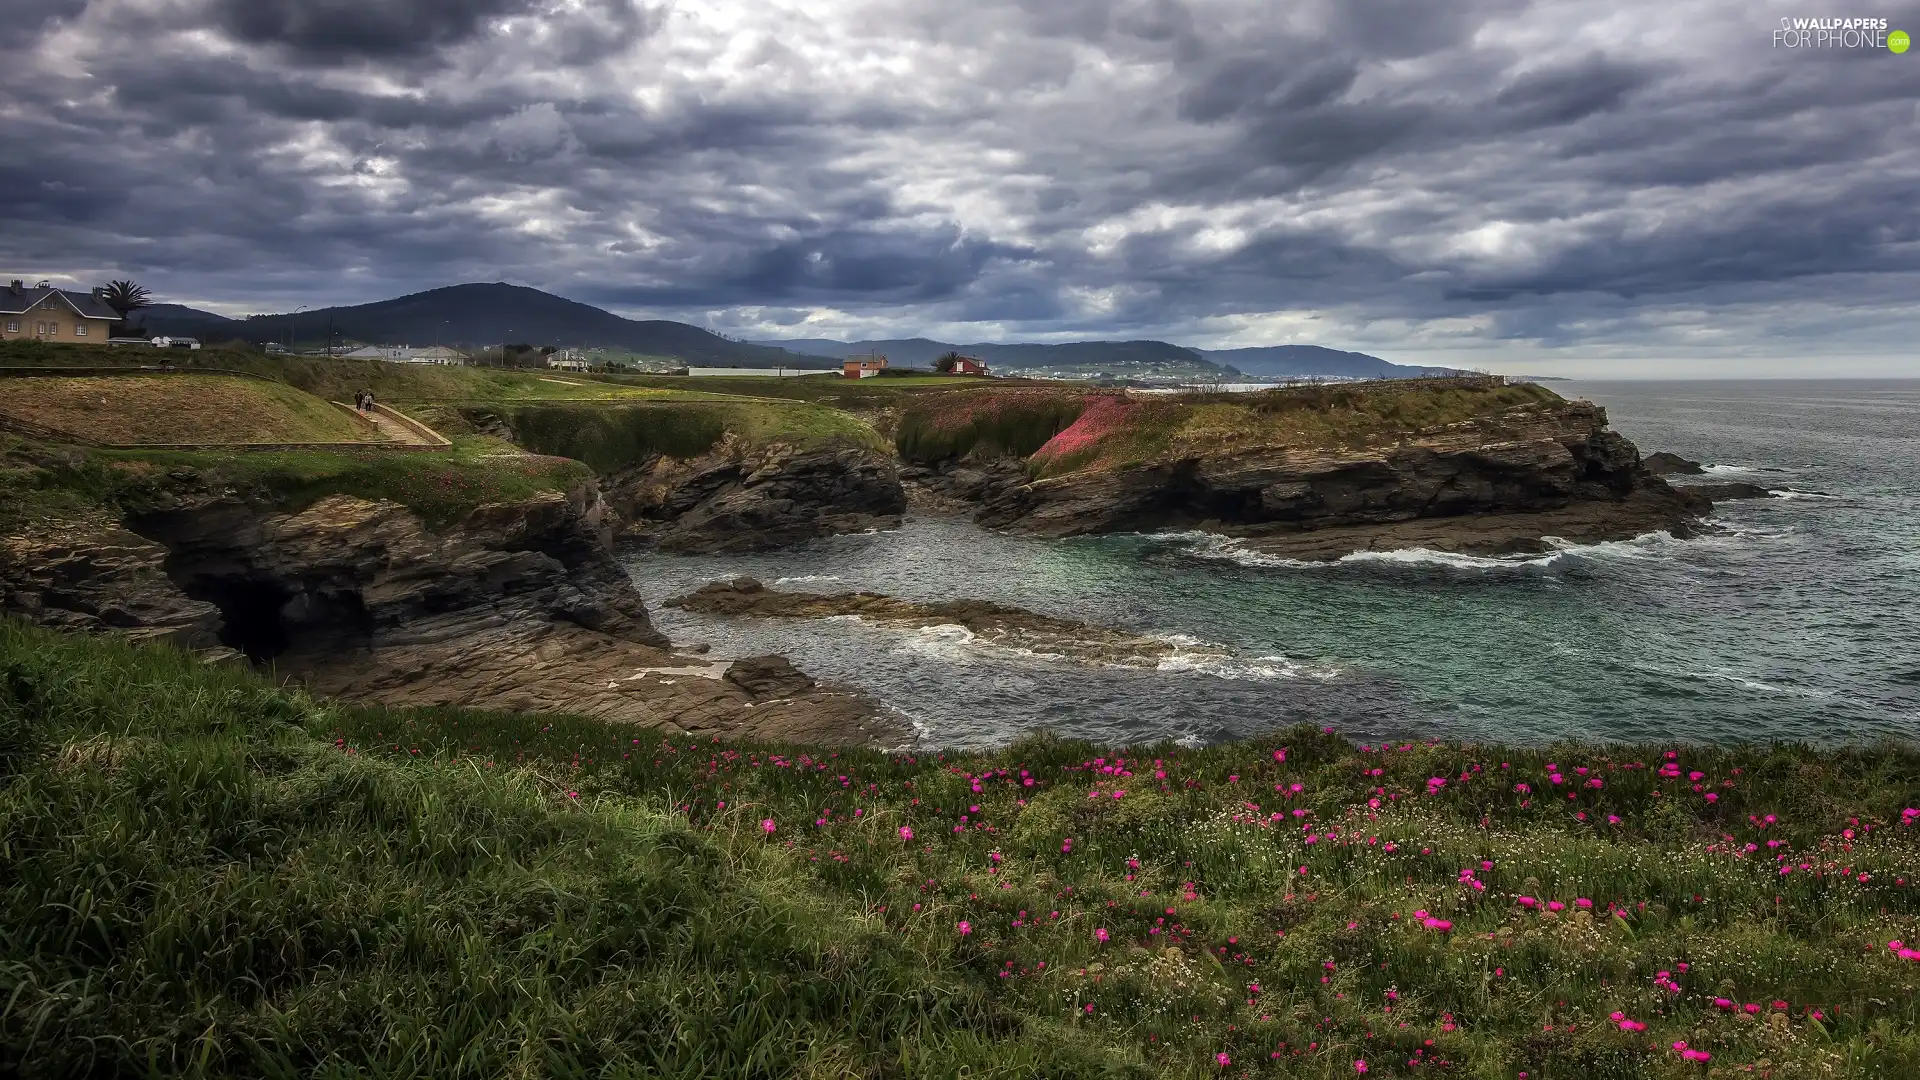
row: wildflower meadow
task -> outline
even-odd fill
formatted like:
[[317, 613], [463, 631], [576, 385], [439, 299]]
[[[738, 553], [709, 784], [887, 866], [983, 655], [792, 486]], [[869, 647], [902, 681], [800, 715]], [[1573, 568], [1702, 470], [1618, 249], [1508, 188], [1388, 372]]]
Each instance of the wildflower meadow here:
[[1315, 727], [1217, 747], [1101, 748], [1039, 735], [994, 752], [876, 752], [730, 744], [561, 716], [345, 708], [162, 650], [0, 627], [0, 1073], [393, 1076], [939, 1077], [1920, 1077], [1920, 753], [1910, 747], [1462, 746], [1415, 740], [1361, 744]]

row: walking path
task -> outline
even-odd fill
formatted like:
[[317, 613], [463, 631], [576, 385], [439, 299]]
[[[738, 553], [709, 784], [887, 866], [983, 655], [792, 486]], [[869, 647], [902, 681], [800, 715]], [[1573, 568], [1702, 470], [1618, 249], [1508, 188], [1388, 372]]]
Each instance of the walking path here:
[[386, 441], [412, 445], [439, 445], [435, 441], [424, 436], [409, 426], [376, 409], [362, 414], [371, 421]]

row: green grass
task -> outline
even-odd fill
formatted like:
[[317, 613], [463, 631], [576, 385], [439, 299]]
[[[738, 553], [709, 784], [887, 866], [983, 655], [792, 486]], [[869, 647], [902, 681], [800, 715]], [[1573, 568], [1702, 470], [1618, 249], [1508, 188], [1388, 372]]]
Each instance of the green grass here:
[[1057, 476], [1076, 471], [1119, 471], [1150, 463], [1207, 455], [1278, 449], [1349, 449], [1379, 442], [1415, 438], [1435, 428], [1472, 421], [1498, 432], [1522, 412], [1558, 408], [1564, 400], [1538, 384], [1494, 385], [1459, 379], [1419, 379], [1285, 388], [1249, 393], [1193, 393], [1161, 396], [1109, 395], [1035, 454], [1032, 464], [1035, 476]]
[[930, 463], [967, 457], [1028, 457], [1076, 421], [1085, 407], [1086, 397], [1083, 391], [1035, 387], [980, 387], [919, 399], [904, 408], [895, 429], [895, 446], [903, 460]]
[[324, 399], [350, 401], [357, 390], [370, 388], [381, 402], [394, 406], [500, 404], [561, 400], [633, 400], [656, 396], [642, 387], [624, 387], [571, 373], [391, 363], [379, 360], [269, 355], [249, 351], [216, 349], [166, 351], [13, 341], [0, 344], [0, 366], [132, 366], [166, 361], [182, 369], [215, 368], [244, 371], [279, 381]]
[[[618, 385], [687, 390], [728, 395], [810, 401], [858, 411], [887, 407], [931, 393], [981, 387], [985, 379], [974, 377], [901, 372], [892, 377], [852, 380], [830, 373], [794, 377], [728, 376], [672, 376], [598, 375], [593, 378]], [[995, 379], [988, 386], [1054, 385], [1035, 380]]]
[[255, 501], [293, 511], [335, 494], [394, 501], [418, 512], [431, 526], [448, 524], [479, 505], [522, 501], [543, 491], [567, 491], [589, 480], [589, 468], [574, 460], [526, 453], [497, 439], [459, 435], [450, 450], [433, 452], [349, 451], [260, 452], [93, 450], [0, 443], [0, 528], [19, 528], [96, 512], [115, 517], [164, 505], [183, 484], [198, 490], [230, 490]]
[[91, 443], [128, 444], [205, 443], [340, 443], [381, 441], [374, 427], [323, 399], [285, 384], [237, 376], [188, 374], [56, 378], [10, 378], [0, 385], [0, 414]]
[[688, 459], [710, 452], [729, 434], [740, 447], [754, 449], [782, 445], [803, 451], [854, 446], [884, 453], [888, 444], [871, 426], [847, 413], [804, 401], [691, 396], [632, 404], [602, 405], [559, 404], [467, 411], [467, 422], [484, 422], [493, 416], [503, 419], [518, 444], [536, 452], [578, 459], [604, 474], [641, 464], [655, 454]]
[[[22, 1075], [875, 1077], [988, 1076], [1351, 1077], [1364, 1059], [1372, 1077], [1896, 1077], [1920, 1075], [1920, 965], [1889, 953], [1889, 939], [1920, 940], [1920, 828], [1899, 823], [1920, 798], [1920, 755], [1908, 747], [1820, 753], [1801, 748], [1356, 746], [1314, 730], [1197, 751], [1162, 745], [1124, 753], [1038, 737], [999, 752], [900, 755], [696, 742], [571, 717], [334, 707], [165, 651], [4, 627], [0, 648], [0, 1073]], [[1710, 1067], [1681, 1060], [1677, 1040], [1713, 1053]], [[1615, 1010], [1647, 1027], [1630, 1033], [1608, 1019]], [[1548, 915], [1519, 896], [1570, 905]]]

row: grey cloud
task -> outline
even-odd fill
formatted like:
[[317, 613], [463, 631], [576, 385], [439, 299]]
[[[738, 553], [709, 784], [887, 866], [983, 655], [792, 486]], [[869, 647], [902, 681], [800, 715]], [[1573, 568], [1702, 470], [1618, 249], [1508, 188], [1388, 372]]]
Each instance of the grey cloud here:
[[481, 34], [491, 19], [526, 10], [530, 0], [242, 0], [216, 0], [210, 11], [215, 25], [243, 43], [278, 46], [304, 59], [325, 61], [426, 55]]
[[[1762, 304], [1788, 311], [1841, 296], [1867, 306], [1860, 325], [1895, 319], [1920, 272], [1919, 64], [1910, 56], [1785, 55], [1766, 48], [1767, 24], [1730, 1], [1709, 13], [1753, 38], [1695, 53], [1610, 45], [1514, 0], [1325, 2], [1280, 10], [1255, 0], [988, 0], [968, 6], [897, 0], [842, 28], [860, 41], [808, 39], [808, 20], [834, 20], [838, 6], [822, 0], [795, 23], [743, 4], [733, 36], [693, 34], [702, 11], [610, 0], [248, 1], [57, 0], [6, 30], [60, 43], [0, 72], [0, 95], [15, 107], [0, 124], [0, 260], [23, 274], [135, 272], [170, 296], [274, 306], [370, 299], [454, 281], [506, 277], [641, 314], [798, 324], [825, 308], [867, 327], [992, 326], [1025, 335], [1180, 336], [1222, 319], [1311, 310], [1359, 343], [1392, 327], [1477, 319], [1484, 342], [1658, 341], [1661, 312]], [[1497, 33], [1529, 18], [1584, 46], [1542, 54]], [[204, 48], [208, 32], [238, 48]]]

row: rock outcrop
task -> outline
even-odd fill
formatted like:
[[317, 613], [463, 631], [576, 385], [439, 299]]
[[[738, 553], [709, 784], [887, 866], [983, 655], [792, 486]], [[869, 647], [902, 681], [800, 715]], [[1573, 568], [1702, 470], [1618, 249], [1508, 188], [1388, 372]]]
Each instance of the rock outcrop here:
[[902, 627], [961, 626], [986, 645], [1104, 665], [1153, 667], [1176, 652], [1175, 646], [1166, 641], [1070, 619], [1062, 619], [988, 601], [968, 599], [924, 603], [868, 592], [825, 594], [770, 589], [751, 577], [741, 577], [728, 582], [711, 583], [688, 595], [666, 601], [666, 605], [700, 613], [736, 617], [819, 618], [851, 616], [879, 625]]
[[607, 496], [621, 517], [621, 535], [671, 552], [720, 553], [760, 550], [795, 545], [820, 536], [899, 526], [907, 503], [893, 460], [869, 450], [850, 448], [797, 452], [780, 448], [752, 454], [724, 448], [691, 461], [658, 456], [644, 465], [606, 478]]
[[1700, 462], [1687, 459], [1679, 455], [1663, 451], [1647, 455], [1643, 460], [1643, 466], [1648, 473], [1659, 476], [1679, 474], [1694, 475], [1703, 474], [1705, 470]]
[[1625, 538], [1661, 529], [1688, 536], [1704, 506], [1645, 472], [1634, 444], [1606, 428], [1605, 410], [1585, 402], [1563, 402], [1406, 434], [1396, 439], [1349, 447], [1277, 447], [1159, 461], [1123, 470], [1086, 470], [1001, 489], [975, 514], [982, 525], [1047, 536], [1103, 532], [1203, 529], [1246, 538], [1252, 546], [1302, 559], [1334, 558], [1356, 550], [1419, 546], [1470, 552], [1545, 550], [1544, 536], [1583, 542]]
[[163, 642], [193, 650], [217, 648], [223, 617], [214, 604], [188, 596], [166, 573], [167, 549], [111, 523], [100, 522], [81, 527], [73, 524], [36, 529], [33, 533], [0, 538], [0, 611], [58, 630], [119, 633], [133, 640]]
[[1677, 491], [1688, 497], [1706, 500], [1711, 503], [1733, 500], [1777, 498], [1776, 492], [1762, 486], [1745, 482], [1726, 482], [1706, 484], [1692, 484], [1675, 487]]

